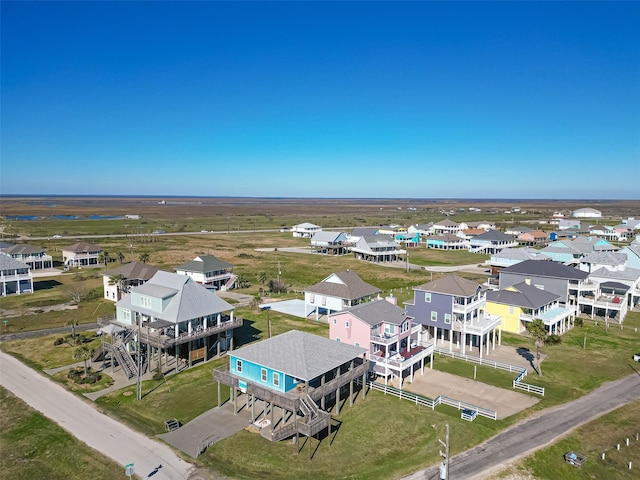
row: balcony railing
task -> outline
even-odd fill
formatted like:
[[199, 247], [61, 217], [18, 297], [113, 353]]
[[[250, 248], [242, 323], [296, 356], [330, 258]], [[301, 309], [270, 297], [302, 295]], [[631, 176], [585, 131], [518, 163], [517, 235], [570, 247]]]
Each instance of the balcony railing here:
[[471, 310], [474, 310], [484, 305], [486, 301], [486, 297], [481, 297], [466, 304], [465, 304], [454, 301], [453, 306], [453, 312], [458, 313], [465, 313]]
[[[186, 343], [195, 340], [208, 337], [214, 334], [243, 326], [243, 319], [237, 317], [232, 320], [224, 322], [202, 329], [198, 329], [191, 332], [182, 332], [176, 337], [163, 335], [159, 332], [148, 333], [144, 324], [141, 328], [140, 337], [140, 342], [159, 348], [165, 348]], [[127, 328], [137, 329], [137, 326], [132, 326]]]

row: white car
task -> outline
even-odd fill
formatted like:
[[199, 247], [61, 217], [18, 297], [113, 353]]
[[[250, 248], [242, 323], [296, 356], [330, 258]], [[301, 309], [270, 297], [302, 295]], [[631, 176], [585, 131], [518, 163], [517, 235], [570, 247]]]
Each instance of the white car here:
[[57, 239], [63, 238], [62, 237], [62, 235], [56, 234], [55, 236], [54, 234], [52, 238]]

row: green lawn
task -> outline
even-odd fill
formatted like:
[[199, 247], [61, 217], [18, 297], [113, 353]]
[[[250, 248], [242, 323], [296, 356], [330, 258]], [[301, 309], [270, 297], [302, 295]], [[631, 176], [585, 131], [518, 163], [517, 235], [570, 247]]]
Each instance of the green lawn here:
[[89, 478], [96, 480], [126, 479], [123, 467], [87, 446], [6, 390], [0, 386], [0, 401], [2, 412], [0, 419], [0, 450], [2, 457], [0, 472], [0, 480], [32, 480], [36, 479], [59, 480], [83, 480]]

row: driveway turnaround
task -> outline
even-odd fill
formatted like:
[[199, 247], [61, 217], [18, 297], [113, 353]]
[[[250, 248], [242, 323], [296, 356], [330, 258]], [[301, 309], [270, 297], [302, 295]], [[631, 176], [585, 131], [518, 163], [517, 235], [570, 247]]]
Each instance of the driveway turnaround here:
[[178, 457], [171, 448], [136, 432], [108, 416], [96, 410], [92, 405], [69, 392], [59, 385], [6, 354], [0, 351], [0, 384], [47, 417], [54, 421], [81, 441], [124, 466], [133, 463], [135, 473], [141, 478], [147, 478], [150, 473], [155, 472], [152, 477], [155, 480], [187, 480], [194, 470], [194, 466]]
[[[619, 407], [640, 399], [640, 377], [637, 373], [612, 382], [608, 382], [587, 395], [576, 400], [541, 412], [534, 417], [519, 423], [505, 430], [478, 446], [454, 457], [450, 462], [450, 477], [471, 480], [482, 479], [509, 465], [516, 460], [552, 443], [579, 426], [587, 423], [594, 419]], [[405, 477], [412, 480], [438, 478], [438, 469], [434, 467]]]

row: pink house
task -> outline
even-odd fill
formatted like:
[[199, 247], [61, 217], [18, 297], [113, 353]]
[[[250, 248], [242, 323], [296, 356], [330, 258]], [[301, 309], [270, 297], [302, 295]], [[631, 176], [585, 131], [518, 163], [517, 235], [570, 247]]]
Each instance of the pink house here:
[[419, 367], [424, 373], [424, 360], [429, 356], [431, 368], [433, 364], [433, 345], [422, 341], [420, 337], [421, 324], [413, 325], [411, 317], [407, 316], [406, 311], [396, 305], [396, 299], [392, 297], [361, 304], [329, 315], [330, 339], [365, 348], [369, 351], [373, 374], [385, 377], [385, 383], [397, 377], [401, 388], [404, 377], [409, 377], [412, 382], [415, 370]]

